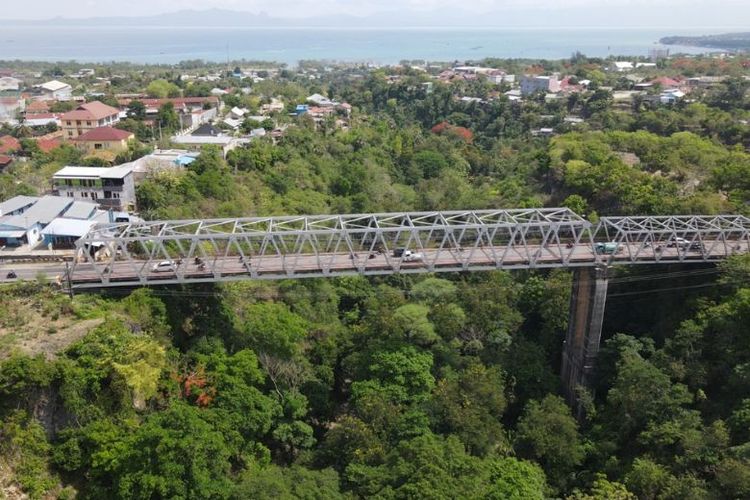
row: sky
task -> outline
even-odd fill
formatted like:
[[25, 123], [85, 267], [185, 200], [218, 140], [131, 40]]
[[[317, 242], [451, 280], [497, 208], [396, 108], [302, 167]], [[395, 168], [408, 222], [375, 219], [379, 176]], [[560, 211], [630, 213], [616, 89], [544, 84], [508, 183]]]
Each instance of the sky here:
[[653, 8], [670, 13], [667, 18], [677, 26], [684, 20], [700, 20], [703, 12], [710, 15], [710, 22], [715, 23], [726, 19], [726, 25], [745, 25], [750, 32], [750, 1], [746, 0], [464, 0], [460, 2], [453, 0], [124, 0], [35, 0], [31, 2], [20, 2], [9, 0], [0, 0], [3, 5], [0, 11], [0, 19], [47, 19], [59, 16], [70, 18], [153, 15], [187, 9], [203, 10], [213, 8], [263, 13], [276, 17], [317, 17], [339, 14], [365, 16], [386, 12], [412, 11], [417, 16], [424, 15], [450, 22], [451, 14], [458, 6], [466, 13], [484, 14], [493, 12], [521, 10], [545, 15], [560, 9], [579, 9], [600, 18], [609, 11], [626, 8], [641, 12], [646, 18]]

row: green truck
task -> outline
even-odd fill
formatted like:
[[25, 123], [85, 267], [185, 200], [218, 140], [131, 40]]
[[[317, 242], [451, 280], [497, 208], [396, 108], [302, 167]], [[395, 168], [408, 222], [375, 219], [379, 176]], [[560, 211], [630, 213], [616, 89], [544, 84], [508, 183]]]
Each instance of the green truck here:
[[618, 253], [622, 251], [621, 245], [616, 242], [608, 242], [604, 243], [595, 243], [595, 250], [597, 254], [605, 254], [610, 255]]

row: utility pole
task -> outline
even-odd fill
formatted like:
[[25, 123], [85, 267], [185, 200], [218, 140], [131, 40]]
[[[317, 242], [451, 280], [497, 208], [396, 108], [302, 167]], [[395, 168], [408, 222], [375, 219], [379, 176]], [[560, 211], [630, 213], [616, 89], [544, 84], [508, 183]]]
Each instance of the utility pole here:
[[74, 295], [72, 286], [72, 282], [70, 268], [68, 261], [65, 261], [65, 265], [66, 269], [65, 271], [66, 279], [68, 287], [68, 294], [71, 300], [73, 299]]

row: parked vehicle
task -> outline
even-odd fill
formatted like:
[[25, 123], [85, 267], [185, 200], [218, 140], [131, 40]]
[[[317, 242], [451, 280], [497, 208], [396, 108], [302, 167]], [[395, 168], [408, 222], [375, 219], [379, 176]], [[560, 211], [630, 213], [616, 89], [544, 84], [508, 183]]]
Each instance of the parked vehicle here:
[[402, 255], [402, 260], [405, 262], [422, 261], [424, 257], [422, 253], [414, 252], [410, 250], [405, 250]]
[[8, 272], [6, 276], [6, 279], [15, 279], [17, 278], [17, 274], [13, 271], [12, 270]]
[[169, 260], [165, 260], [167, 261], [162, 261], [157, 263], [152, 266], [151, 271], [154, 272], [174, 272], [176, 269], [176, 262]]
[[622, 246], [615, 242], [607, 242], [605, 243], [595, 243], [595, 250], [597, 254], [603, 254], [610, 255], [622, 252]]

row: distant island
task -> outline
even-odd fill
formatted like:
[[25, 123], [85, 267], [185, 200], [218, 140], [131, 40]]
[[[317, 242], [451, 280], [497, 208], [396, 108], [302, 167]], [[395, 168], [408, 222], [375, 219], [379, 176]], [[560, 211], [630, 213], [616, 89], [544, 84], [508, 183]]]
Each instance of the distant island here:
[[660, 38], [659, 43], [667, 45], [677, 45], [701, 47], [723, 49], [735, 51], [745, 51], [750, 50], [750, 32], [742, 32], [740, 33], [728, 33], [715, 35], [695, 36], [671, 36]]

